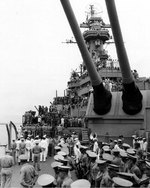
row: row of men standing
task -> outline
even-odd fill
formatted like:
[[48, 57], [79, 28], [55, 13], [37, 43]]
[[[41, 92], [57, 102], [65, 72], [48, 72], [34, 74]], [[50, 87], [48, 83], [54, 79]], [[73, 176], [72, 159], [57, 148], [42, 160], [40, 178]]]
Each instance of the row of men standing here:
[[28, 136], [26, 140], [22, 137], [15, 141], [14, 139], [11, 145], [11, 147], [12, 155], [14, 159], [14, 161], [15, 165], [18, 161], [18, 164], [20, 164], [20, 160], [19, 156], [25, 154], [26, 154], [28, 163], [31, 159], [33, 162], [33, 154], [32, 150], [35, 145], [36, 142], [38, 142], [40, 147], [42, 148], [42, 152], [40, 154], [40, 161], [46, 161], [46, 160], [48, 153], [48, 149], [49, 141], [46, 137], [46, 135], [44, 135], [42, 139], [39, 139], [39, 136], [36, 136], [35, 139], [29, 137]]

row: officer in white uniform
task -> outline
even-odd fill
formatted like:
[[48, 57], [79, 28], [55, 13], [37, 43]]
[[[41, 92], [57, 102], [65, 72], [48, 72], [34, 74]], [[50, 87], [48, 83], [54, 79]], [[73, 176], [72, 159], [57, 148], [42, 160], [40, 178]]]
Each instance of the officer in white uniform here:
[[41, 141], [39, 145], [41, 146], [42, 150], [41, 154], [40, 155], [40, 161], [46, 161], [46, 157], [47, 153], [48, 145], [45, 137], [43, 137], [43, 139]]
[[26, 149], [27, 161], [29, 162], [30, 161], [31, 149], [31, 141], [29, 137], [28, 136], [25, 142], [26, 144]]

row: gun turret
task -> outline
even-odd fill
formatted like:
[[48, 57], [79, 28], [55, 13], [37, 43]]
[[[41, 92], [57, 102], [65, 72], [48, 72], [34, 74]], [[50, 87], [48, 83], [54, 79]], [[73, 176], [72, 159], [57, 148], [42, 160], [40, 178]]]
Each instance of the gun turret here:
[[110, 111], [111, 106], [111, 102], [112, 94], [108, 90], [107, 91], [103, 85], [102, 80], [97, 71], [88, 51], [86, 46], [82, 35], [78, 25], [76, 19], [69, 1], [67, 0], [60, 0], [62, 4], [64, 10], [70, 25], [73, 33], [76, 40], [81, 53], [83, 59], [89, 75], [93, 87], [94, 105], [94, 110], [97, 114], [101, 115], [105, 114]]
[[131, 71], [129, 62], [125, 47], [124, 46], [122, 35], [120, 27], [118, 18], [115, 4], [114, 0], [105, 0], [109, 17], [115, 42], [117, 53], [119, 61], [120, 67], [122, 73], [123, 85], [123, 93], [122, 95], [123, 107], [124, 112], [130, 115], [133, 115], [141, 111], [142, 107], [142, 95], [140, 91], [136, 85], [132, 74]]

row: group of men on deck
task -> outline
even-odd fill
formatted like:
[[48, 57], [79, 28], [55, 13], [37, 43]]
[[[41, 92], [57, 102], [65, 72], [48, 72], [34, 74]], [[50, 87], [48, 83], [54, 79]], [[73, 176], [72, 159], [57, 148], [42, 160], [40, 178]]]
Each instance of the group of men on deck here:
[[29, 162], [31, 159], [33, 162], [33, 158], [34, 154], [33, 149], [37, 142], [38, 142], [40, 147], [41, 147], [42, 151], [41, 153], [40, 151], [40, 161], [46, 161], [47, 156], [48, 154], [48, 150], [49, 140], [46, 136], [45, 134], [42, 138], [41, 140], [39, 137], [40, 136], [36, 136], [33, 140], [33, 137], [28, 136], [25, 140], [23, 136], [17, 140], [15, 141], [14, 139], [11, 145], [11, 147], [12, 155], [14, 159], [14, 163], [18, 163], [19, 165], [20, 161], [20, 157], [18, 156], [26, 154], [27, 156], [27, 161]]
[[[20, 182], [20, 186], [33, 188], [36, 182], [43, 187], [73, 188], [74, 187], [80, 187], [84, 184], [87, 188], [90, 187], [94, 188], [113, 187], [150, 187], [150, 154], [147, 152], [146, 139], [144, 138], [133, 136], [133, 144], [132, 148], [129, 144], [125, 143], [123, 138], [118, 138], [118, 140], [112, 140], [111, 138], [109, 143], [99, 142], [96, 135], [90, 137], [90, 144], [83, 145], [80, 141], [77, 134], [73, 134], [70, 136], [61, 136], [58, 140], [58, 142], [54, 149], [55, 149], [54, 161], [49, 165], [53, 168], [54, 172], [54, 176], [47, 174], [38, 175], [38, 171], [41, 170], [40, 165], [40, 159], [44, 161], [46, 160], [48, 151], [48, 143], [47, 145], [47, 149], [43, 149], [45, 144], [46, 136], [40, 140], [37, 136], [34, 140], [34, 145], [30, 149], [29, 139], [25, 140], [21, 138], [18, 147], [16, 142], [12, 142], [11, 152], [11, 156], [7, 154], [2, 158], [0, 159], [1, 171], [1, 187], [10, 187], [12, 172], [12, 167], [15, 161], [14, 154], [14, 147], [16, 143], [16, 148], [19, 148], [15, 156], [19, 163], [26, 162], [22, 167], [21, 165], [20, 174], [21, 177]], [[76, 179], [72, 176], [74, 171], [76, 175]], [[29, 163], [30, 159], [33, 160], [33, 164]], [[31, 152], [29, 156], [28, 150]], [[43, 150], [46, 151], [44, 154]]]

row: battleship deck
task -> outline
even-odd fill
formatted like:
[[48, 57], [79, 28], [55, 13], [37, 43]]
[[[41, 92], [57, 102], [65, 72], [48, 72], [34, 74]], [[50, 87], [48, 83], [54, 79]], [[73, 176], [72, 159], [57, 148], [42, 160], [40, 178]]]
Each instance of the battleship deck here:
[[[52, 157], [48, 157], [47, 161], [46, 162], [42, 162], [40, 163], [41, 167], [41, 172], [40, 170], [39, 175], [44, 174], [50, 174], [54, 176], [54, 172], [51, 166], [51, 164], [54, 160], [54, 158]], [[13, 173], [11, 187], [14, 188], [20, 187], [20, 173], [21, 165], [19, 166], [20, 165], [15, 165], [13, 168]], [[72, 177], [73, 181], [74, 180], [76, 179], [74, 171], [72, 173], [71, 171]], [[42, 187], [40, 186], [36, 183], [35, 187], [38, 188]]]

